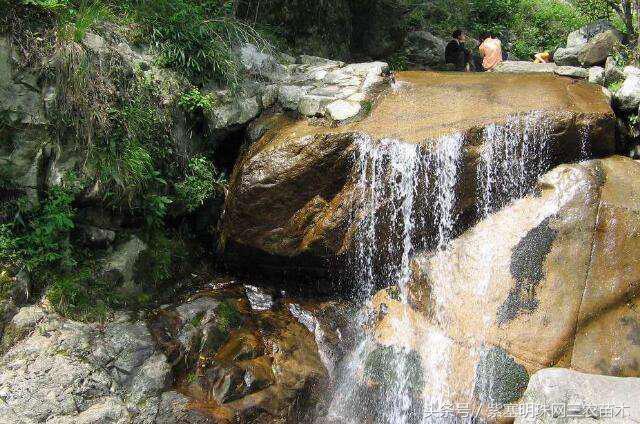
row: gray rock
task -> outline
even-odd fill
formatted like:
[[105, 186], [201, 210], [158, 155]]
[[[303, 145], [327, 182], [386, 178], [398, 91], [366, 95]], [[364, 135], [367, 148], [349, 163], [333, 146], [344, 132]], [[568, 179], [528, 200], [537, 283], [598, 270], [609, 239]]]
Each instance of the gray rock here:
[[336, 61], [320, 57], [307, 55], [302, 55], [298, 58], [297, 62], [304, 65], [326, 65], [338, 67], [341, 67], [345, 65], [344, 62]]
[[176, 311], [181, 319], [182, 323], [186, 323], [194, 319], [198, 314], [202, 314], [211, 309], [215, 309], [219, 302], [211, 298], [207, 297], [201, 297], [189, 302], [179, 305], [181, 306], [176, 307]]
[[589, 76], [589, 71], [585, 68], [569, 66], [560, 66], [555, 69], [555, 72], [557, 75], [570, 77], [574, 78], [578, 78], [587, 79]]
[[615, 28], [613, 24], [606, 20], [599, 20], [570, 33], [567, 38], [567, 47], [579, 47], [585, 44], [598, 34]]
[[171, 380], [171, 372], [164, 355], [156, 351], [153, 339], [143, 322], [133, 323], [122, 320], [104, 325], [86, 324], [63, 319], [40, 308], [21, 308], [13, 322], [17, 326], [35, 327], [28, 336], [9, 349], [0, 361], [0, 395], [4, 401], [0, 403], [0, 422], [49, 422], [62, 424], [81, 423], [151, 423], [157, 414], [162, 392]]
[[623, 70], [623, 75], [624, 73], [625, 77], [628, 77], [632, 75], [640, 75], [640, 68], [633, 66], [625, 66]]
[[504, 61], [496, 66], [493, 70], [493, 72], [504, 73], [554, 73], [558, 67], [555, 63], [537, 64], [532, 62], [522, 61]]
[[208, 122], [211, 129], [222, 129], [238, 125], [243, 125], [255, 118], [259, 115], [262, 110], [256, 96], [251, 98], [236, 99], [229, 103], [222, 106], [216, 107], [212, 110], [205, 113]]
[[640, 422], [640, 405], [637, 401], [640, 397], [640, 378], [623, 378], [586, 374], [570, 370], [558, 368], [551, 368], [539, 371], [531, 377], [527, 388], [521, 403], [525, 405], [537, 406], [538, 410], [542, 410], [543, 414], [539, 416], [530, 415], [517, 417], [514, 424], [546, 424], [556, 423], [577, 424], [588, 423], [617, 424]]
[[303, 96], [309, 91], [309, 87], [291, 86], [280, 86], [278, 93], [278, 100], [282, 107], [286, 109], [293, 110], [297, 110], [300, 102]]
[[37, 306], [30, 306], [21, 308], [15, 316], [11, 319], [11, 324], [15, 329], [19, 331], [30, 330], [34, 328], [38, 322], [42, 320], [46, 316], [45, 311], [41, 308]]
[[445, 40], [435, 36], [428, 32], [424, 31], [416, 31], [408, 34], [406, 38], [406, 47], [405, 52], [409, 61], [414, 65], [425, 67], [434, 67], [445, 63], [445, 54], [446, 44]]
[[355, 116], [360, 112], [361, 108], [360, 103], [351, 102], [343, 100], [338, 100], [329, 104], [326, 108], [328, 113], [331, 118], [337, 121], [345, 120], [351, 118]]
[[578, 59], [581, 65], [587, 67], [604, 64], [607, 58], [614, 53], [615, 48], [621, 44], [622, 40], [622, 36], [615, 28], [598, 34], [587, 42], [587, 44], [581, 46], [578, 55]]
[[588, 73], [588, 80], [591, 84], [592, 83], [600, 85], [604, 85], [605, 83], [605, 72], [604, 68], [597, 66], [589, 68]]
[[211, 424], [211, 419], [195, 409], [189, 407], [191, 400], [185, 396], [175, 391], [169, 391], [162, 395], [155, 421], [156, 424]]
[[614, 101], [618, 108], [625, 112], [635, 112], [638, 108], [640, 104], [640, 76], [632, 75], [627, 78], [619, 89], [614, 95]]
[[260, 99], [261, 99], [262, 107], [266, 109], [271, 107], [277, 102], [278, 96], [278, 85], [269, 85], [264, 87], [263, 87]]
[[106, 247], [114, 242], [116, 235], [114, 231], [106, 229], [96, 227], [88, 225], [81, 225], [76, 228], [78, 228], [79, 236], [83, 244], [94, 247]]
[[115, 248], [114, 252], [105, 259], [102, 267], [101, 276], [110, 280], [117, 284], [127, 284], [132, 282], [134, 276], [135, 268], [141, 253], [147, 249], [147, 245], [136, 236], [132, 236], [127, 242], [121, 244]]
[[580, 46], [576, 47], [559, 48], [555, 51], [553, 59], [555, 63], [559, 66], [580, 66], [580, 62], [578, 58], [578, 55], [580, 51]]
[[255, 45], [250, 44], [246, 44], [239, 49], [240, 61], [244, 68], [251, 74], [274, 80], [281, 80], [286, 78], [286, 68], [278, 62], [278, 61], [273, 55], [259, 51]]
[[82, 41], [82, 45], [89, 50], [96, 54], [100, 55], [104, 55], [107, 51], [108, 47], [106, 42], [103, 37], [91, 32], [87, 32], [84, 37]]
[[326, 108], [328, 104], [335, 100], [336, 98], [313, 95], [305, 95], [301, 100], [298, 107], [298, 110], [302, 115], [311, 117], [312, 116], [324, 115]]
[[608, 85], [622, 81], [625, 79], [625, 74], [624, 76], [623, 70], [618, 67], [613, 57], [609, 56], [606, 60], [604, 69], [605, 75], [605, 84]]

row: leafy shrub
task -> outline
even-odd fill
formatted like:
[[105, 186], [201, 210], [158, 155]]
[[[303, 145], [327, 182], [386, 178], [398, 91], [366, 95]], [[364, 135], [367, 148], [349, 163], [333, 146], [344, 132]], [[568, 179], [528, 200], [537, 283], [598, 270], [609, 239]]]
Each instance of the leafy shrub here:
[[47, 299], [58, 313], [69, 318], [84, 321], [95, 321], [105, 319], [110, 309], [122, 306], [126, 300], [112, 287], [101, 280], [94, 277], [94, 273], [91, 268], [86, 267], [77, 272], [57, 275], [53, 277], [51, 283], [46, 292]]
[[215, 99], [213, 99], [211, 94], [203, 95], [198, 89], [194, 89], [182, 95], [179, 100], [179, 105], [183, 108], [189, 112], [204, 111], [211, 110], [215, 102]]
[[226, 182], [224, 174], [218, 173], [212, 163], [203, 156], [196, 156], [189, 161], [187, 175], [185, 181], [176, 184], [176, 189], [179, 199], [186, 205], [188, 212], [193, 212], [204, 204], [204, 202], [210, 198], [216, 193], [223, 193], [225, 188]]
[[135, 14], [135, 20], [141, 24], [138, 38], [142, 41], [149, 41], [160, 56], [160, 64], [179, 70], [190, 77], [194, 82], [201, 83], [211, 80], [223, 81], [231, 87], [237, 87], [242, 78], [241, 69], [232, 52], [233, 46], [249, 42], [266, 48], [270, 44], [249, 25], [231, 16], [232, 1], [208, 1], [199, 2], [184, 0], [152, 0], [133, 2], [131, 11]]
[[75, 198], [76, 188], [72, 185], [52, 187], [42, 202], [31, 209], [25, 198], [22, 202], [21, 212], [14, 221], [0, 226], [0, 262], [11, 260], [18, 262], [18, 268], [26, 268], [29, 272], [37, 274], [46, 274], [47, 270], [59, 268], [69, 269], [76, 265], [69, 236], [74, 227], [75, 209], [72, 204]]

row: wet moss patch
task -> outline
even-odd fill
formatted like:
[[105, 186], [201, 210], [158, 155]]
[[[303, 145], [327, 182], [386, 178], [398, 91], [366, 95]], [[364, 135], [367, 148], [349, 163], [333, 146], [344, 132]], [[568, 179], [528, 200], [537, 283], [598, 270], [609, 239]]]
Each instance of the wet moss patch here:
[[523, 313], [529, 313], [535, 311], [538, 306], [538, 301], [536, 297], [536, 288], [545, 277], [544, 264], [547, 256], [550, 252], [553, 244], [559, 232], [549, 226], [552, 217], [548, 217], [537, 226], [528, 232], [512, 250], [510, 266], [510, 272], [516, 283], [509, 293], [508, 297], [498, 310], [497, 317], [498, 325], [503, 325], [513, 320]]

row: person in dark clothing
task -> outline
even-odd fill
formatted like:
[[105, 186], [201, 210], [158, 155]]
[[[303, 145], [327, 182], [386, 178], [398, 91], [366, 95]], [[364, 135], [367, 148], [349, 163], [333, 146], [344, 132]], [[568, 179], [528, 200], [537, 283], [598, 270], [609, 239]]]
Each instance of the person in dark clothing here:
[[446, 47], [445, 52], [445, 62], [448, 64], [453, 64], [456, 71], [465, 71], [469, 70], [469, 67], [471, 54], [464, 44], [466, 41], [466, 35], [462, 30], [458, 29], [452, 33], [453, 40], [450, 41]]

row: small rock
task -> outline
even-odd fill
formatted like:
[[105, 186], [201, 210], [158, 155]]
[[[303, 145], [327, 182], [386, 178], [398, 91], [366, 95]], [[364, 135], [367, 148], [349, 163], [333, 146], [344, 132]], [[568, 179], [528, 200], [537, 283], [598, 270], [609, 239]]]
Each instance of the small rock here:
[[141, 253], [147, 250], [147, 245], [136, 236], [132, 236], [128, 241], [118, 246], [114, 251], [104, 262], [101, 273], [103, 277], [108, 279], [117, 284], [126, 284], [132, 282], [134, 275], [136, 265]]
[[86, 246], [90, 246], [95, 247], [102, 248], [106, 247], [114, 242], [116, 235], [114, 231], [106, 229], [96, 227], [88, 225], [81, 225], [77, 227], [79, 232], [79, 236], [82, 242]]
[[640, 105], [640, 75], [632, 75], [627, 78], [619, 89], [614, 95], [615, 104], [624, 112], [635, 112]]
[[610, 56], [607, 58], [604, 69], [605, 73], [605, 84], [608, 85], [622, 81], [626, 78], [622, 70], [616, 65], [614, 58]]
[[634, 75], [640, 75], [640, 68], [633, 66], [625, 66], [623, 70], [623, 74], [627, 77]]
[[267, 85], [262, 90], [261, 98], [262, 108], [269, 108], [275, 104], [278, 98], [278, 85]]
[[292, 86], [280, 86], [278, 93], [278, 100], [284, 109], [297, 110], [300, 102], [304, 95], [309, 91], [308, 87]]
[[39, 321], [43, 319], [46, 315], [43, 309], [37, 306], [30, 306], [21, 308], [16, 315], [12, 318], [11, 323], [15, 330], [21, 331], [26, 330], [33, 328]]
[[588, 81], [591, 83], [600, 85], [604, 85], [605, 81], [605, 73], [604, 68], [597, 66], [589, 68], [588, 75]]
[[589, 71], [585, 68], [570, 66], [560, 66], [555, 69], [555, 72], [557, 75], [570, 77], [574, 78], [578, 78], [587, 79], [589, 76]]
[[96, 54], [105, 54], [107, 51], [107, 46], [106, 42], [103, 37], [91, 32], [87, 32], [84, 37], [82, 41], [83, 46], [90, 50]]
[[578, 54], [580, 51], [580, 47], [569, 47], [565, 48], [559, 48], [555, 51], [553, 59], [555, 63], [559, 66], [580, 66], [580, 62], [578, 58]]
[[329, 97], [310, 95], [305, 95], [301, 100], [298, 107], [298, 111], [303, 115], [308, 116], [312, 116], [323, 115], [326, 109], [326, 106], [334, 100], [333, 98]]
[[585, 44], [595, 36], [601, 33], [616, 28], [610, 21], [604, 20], [598, 20], [570, 33], [567, 38], [567, 47], [579, 47]]
[[327, 106], [327, 110], [332, 119], [339, 121], [345, 120], [351, 118], [355, 116], [360, 112], [361, 108], [360, 103], [353, 102], [342, 100], [338, 100], [331, 103]]
[[217, 129], [221, 129], [236, 125], [243, 125], [259, 115], [262, 109], [260, 106], [256, 97], [235, 100], [230, 103], [223, 106], [217, 107], [205, 114], [212, 128]]

